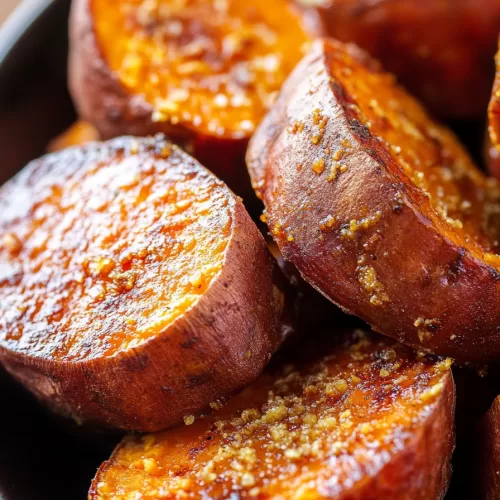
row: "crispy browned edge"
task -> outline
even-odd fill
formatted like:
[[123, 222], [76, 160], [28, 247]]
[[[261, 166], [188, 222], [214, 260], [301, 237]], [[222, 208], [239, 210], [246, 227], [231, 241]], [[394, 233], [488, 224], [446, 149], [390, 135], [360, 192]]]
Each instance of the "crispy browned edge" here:
[[485, 154], [489, 170], [492, 175], [500, 180], [500, 47], [495, 57], [496, 72], [491, 97], [488, 108], [488, 134], [485, 143]]
[[[318, 40], [286, 82], [279, 98], [252, 138], [247, 155], [247, 162], [253, 185], [261, 190], [264, 203], [271, 214], [274, 206], [286, 203], [289, 210], [279, 210], [276, 216], [302, 232], [302, 240], [309, 242], [300, 249], [295, 242], [277, 241], [285, 258], [293, 262], [308, 282], [348, 312], [361, 317], [377, 331], [423, 351], [449, 356], [461, 361], [485, 362], [500, 359], [500, 271], [448, 239], [424, 215], [420, 208], [429, 201], [399, 173], [400, 169], [382, 145], [363, 124], [349, 117], [345, 110], [350, 101], [342, 86], [329, 80], [328, 53], [339, 43], [332, 40]], [[336, 200], [336, 205], [343, 208], [342, 220], [357, 219], [365, 206], [368, 214], [381, 210], [382, 216], [377, 226], [383, 237], [377, 244], [377, 260], [374, 266], [391, 301], [381, 306], [371, 304], [369, 294], [362, 289], [356, 274], [358, 248], [356, 243], [338, 238], [336, 242], [338, 251], [334, 254], [323, 251], [314, 232], [318, 228], [322, 213], [330, 213], [329, 200]], [[316, 108], [328, 109], [327, 115], [338, 118], [327, 123], [323, 143], [328, 145], [337, 133], [355, 143], [355, 153], [349, 156], [348, 171], [332, 184], [320, 179], [314, 185], [306, 186], [296, 166], [302, 162], [310, 166], [316, 157], [308, 134], [295, 134], [292, 141], [286, 142], [287, 127], [307, 116]], [[430, 339], [421, 343], [415, 322], [418, 318], [439, 320]], [[301, 210], [299, 204], [305, 192], [316, 210]], [[287, 179], [278, 190], [288, 189], [276, 202], [277, 175]], [[366, 60], [366, 54], [353, 46], [347, 46], [357, 57]]]
[[480, 476], [483, 498], [490, 500], [497, 500], [500, 496], [500, 395], [493, 402], [490, 408], [481, 421], [479, 425], [479, 448]]
[[[7, 370], [52, 409], [77, 421], [94, 426], [142, 431], [154, 431], [179, 423], [184, 416], [197, 413], [222, 396], [230, 395], [258, 376], [282, 340], [280, 316], [283, 308], [282, 294], [273, 283], [273, 267], [263, 238], [238, 198], [228, 190], [228, 209], [232, 218], [230, 239], [226, 248], [222, 270], [214, 279], [206, 293], [187, 311], [162, 332], [139, 346], [110, 357], [101, 357], [74, 363], [30, 356], [0, 347], [0, 359]], [[81, 148], [74, 148], [51, 155], [72, 168], [77, 168], [83, 155], [104, 149], [111, 158], [121, 150], [126, 155], [138, 140], [128, 138], [119, 138], [105, 143], [93, 143]], [[211, 175], [187, 154], [177, 149], [176, 155], [182, 155], [188, 169]], [[139, 141], [159, 151], [166, 144], [162, 136]]]
[[[373, 499], [398, 500], [402, 498], [409, 500], [443, 499], [447, 491], [452, 473], [451, 460], [455, 445], [454, 417], [455, 413], [455, 387], [452, 374], [450, 369], [444, 382], [444, 387], [437, 402], [434, 410], [425, 420], [413, 437], [408, 441], [403, 449], [398, 453], [374, 476], [368, 476], [363, 480], [359, 481], [354, 489], [348, 489], [339, 497], [335, 497], [336, 500], [368, 500]], [[110, 458], [101, 465], [92, 481], [88, 496], [89, 500], [98, 500], [103, 497], [98, 496], [97, 486], [103, 476], [113, 465], [113, 459], [125, 444], [124, 440], [117, 447]], [[336, 471], [332, 471], [333, 477]]]

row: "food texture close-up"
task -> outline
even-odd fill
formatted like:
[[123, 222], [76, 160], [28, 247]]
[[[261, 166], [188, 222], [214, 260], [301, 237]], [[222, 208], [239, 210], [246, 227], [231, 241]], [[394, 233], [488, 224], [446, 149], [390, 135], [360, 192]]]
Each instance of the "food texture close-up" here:
[[500, 498], [500, 0], [8, 0], [10, 16], [0, 23], [0, 382], [4, 403], [0, 416], [0, 500], [448, 500]]

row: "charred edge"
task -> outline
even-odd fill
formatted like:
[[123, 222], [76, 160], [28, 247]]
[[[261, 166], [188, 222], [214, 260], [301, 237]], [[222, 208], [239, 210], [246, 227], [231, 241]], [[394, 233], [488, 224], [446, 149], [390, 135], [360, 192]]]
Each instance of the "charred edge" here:
[[463, 260], [466, 253], [465, 248], [461, 247], [458, 252], [457, 256], [452, 260], [448, 266], [448, 271], [447, 275], [449, 282], [454, 283], [458, 280], [464, 269]]

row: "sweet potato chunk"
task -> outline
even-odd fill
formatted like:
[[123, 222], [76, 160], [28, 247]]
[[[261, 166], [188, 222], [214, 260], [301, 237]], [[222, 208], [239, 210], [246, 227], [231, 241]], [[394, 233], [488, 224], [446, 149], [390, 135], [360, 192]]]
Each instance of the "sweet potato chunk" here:
[[488, 109], [488, 137], [486, 143], [486, 153], [488, 165], [491, 174], [497, 178], [500, 178], [500, 49], [496, 55], [495, 59], [496, 67], [496, 73], [491, 98]]
[[482, 498], [489, 500], [497, 500], [500, 496], [500, 395], [495, 400], [483, 419], [480, 426], [480, 453], [483, 494]]
[[407, 88], [425, 103], [433, 113], [446, 117], [483, 117], [492, 85], [494, 70], [492, 60], [495, 50], [496, 39], [500, 30], [500, 2], [496, 0], [325, 0], [298, 0], [302, 4], [317, 5], [329, 35], [344, 42], [354, 42], [382, 62], [384, 68], [396, 74]]
[[126, 437], [109, 460], [102, 465], [91, 487], [89, 499], [226, 498], [257, 498], [310, 499], [314, 498], [357, 499], [422, 499], [443, 498], [450, 475], [450, 458], [454, 443], [453, 421], [455, 397], [449, 360], [436, 361], [417, 355], [402, 345], [371, 334], [356, 332], [338, 336], [335, 344], [319, 341], [311, 353], [275, 366], [221, 409], [202, 419], [186, 420], [187, 426], [142, 437]]
[[307, 281], [342, 307], [366, 320], [377, 330], [424, 351], [447, 355], [466, 361], [500, 360], [500, 303], [500, 258], [498, 254], [498, 185], [486, 179], [450, 132], [431, 120], [419, 104], [394, 82], [394, 78], [380, 70], [377, 64], [356, 47], [326, 40], [318, 41], [287, 81], [278, 100], [251, 140], [247, 157], [252, 180], [266, 207], [264, 217], [285, 259], [294, 263]]
[[249, 185], [244, 165], [244, 153], [248, 139], [272, 102], [286, 77], [303, 55], [312, 33], [319, 32], [316, 12], [299, 9], [287, 0], [226, 1], [210, 0], [173, 1], [115, 0], [104, 2], [96, 0], [74, 0], [71, 24], [70, 86], [80, 114], [96, 126], [104, 138], [123, 134], [146, 135], [155, 132], [164, 132], [179, 142], [205, 165], [233, 187], [240, 185], [242, 175]]
[[54, 152], [74, 146], [79, 146], [91, 142], [99, 140], [99, 135], [96, 129], [90, 123], [83, 121], [77, 121], [63, 133], [52, 141], [51, 142], [48, 147], [48, 152]]
[[284, 297], [272, 282], [273, 267], [262, 237], [238, 198], [221, 182], [188, 155], [159, 137], [141, 140], [126, 138], [70, 149], [38, 159], [0, 189], [0, 358], [7, 370], [52, 408], [77, 420], [109, 427], [140, 430], [158, 430], [179, 422], [187, 414], [195, 414], [216, 399], [239, 389], [258, 376], [281, 341], [280, 320]]

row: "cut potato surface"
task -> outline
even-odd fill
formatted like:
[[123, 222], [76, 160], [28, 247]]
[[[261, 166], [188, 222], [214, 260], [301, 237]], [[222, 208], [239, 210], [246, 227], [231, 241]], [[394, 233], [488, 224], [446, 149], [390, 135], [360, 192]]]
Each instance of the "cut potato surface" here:
[[[411, 350], [393, 341], [359, 331], [337, 336], [335, 343], [309, 339], [305, 354], [271, 368], [253, 384], [207, 418], [186, 420], [186, 426], [161, 433], [124, 439], [108, 462], [102, 465], [93, 483], [89, 499], [218, 498], [342, 499], [352, 498], [423, 499], [443, 498], [450, 475], [450, 459], [454, 444], [453, 422], [455, 395], [449, 360], [434, 360], [414, 354]], [[313, 355], [310, 348], [313, 341], [317, 343]]]
[[252, 139], [247, 156], [252, 182], [267, 208], [264, 217], [284, 257], [295, 264], [306, 280], [345, 309], [365, 319], [377, 330], [425, 351], [452, 356], [465, 361], [481, 361], [500, 358], [500, 335], [496, 332], [500, 321], [498, 235], [498, 185], [483, 176], [451, 132], [431, 120], [422, 107], [368, 56], [353, 46], [326, 40], [318, 41], [287, 81], [278, 100]]
[[112, 427], [143, 430], [160, 429], [182, 420], [186, 412], [199, 412], [214, 399], [239, 389], [259, 374], [281, 341], [279, 321], [284, 299], [272, 280], [273, 268], [263, 239], [238, 199], [225, 185], [186, 154], [160, 136], [142, 140], [126, 138], [70, 149], [38, 159], [0, 189], [0, 356], [7, 369], [50, 405], [75, 419]]
[[276, 96], [284, 80], [304, 54], [313, 33], [319, 32], [317, 15], [292, 5], [288, 0], [260, 0], [249, 2], [242, 0], [116, 0], [104, 2], [96, 0], [77, 0], [73, 6], [70, 84], [80, 114], [94, 124], [105, 138], [126, 133], [145, 135], [152, 132], [164, 132], [182, 142], [185, 147], [222, 178], [232, 180], [227, 170], [236, 167], [226, 160], [243, 154], [248, 139]]
[[432, 112], [440, 116], [461, 118], [468, 117], [483, 117], [492, 85], [494, 70], [492, 59], [495, 52], [496, 39], [500, 30], [500, 1], [494, 0], [298, 0], [302, 5], [317, 6], [329, 35], [344, 42], [353, 42], [381, 61], [385, 69], [396, 74], [404, 86], [424, 102]]
[[90, 123], [83, 121], [77, 121], [64, 132], [50, 143], [48, 147], [48, 152], [54, 152], [74, 146], [79, 146], [91, 142], [100, 140], [99, 134], [95, 128]]

